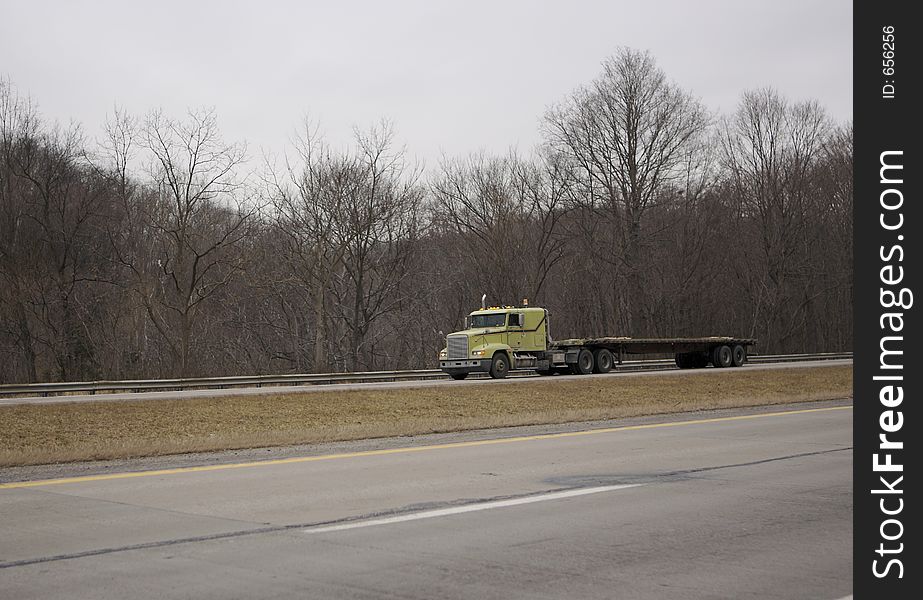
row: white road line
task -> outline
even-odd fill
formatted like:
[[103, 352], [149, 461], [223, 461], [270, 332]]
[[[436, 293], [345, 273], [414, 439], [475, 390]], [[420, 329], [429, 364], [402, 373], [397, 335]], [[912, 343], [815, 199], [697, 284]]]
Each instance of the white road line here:
[[483, 502], [442, 509], [431, 510], [389, 517], [344, 523], [336, 525], [316, 527], [303, 530], [304, 533], [312, 534], [333, 532], [410, 521], [446, 516], [464, 513], [507, 507], [606, 492], [641, 486], [645, 484], [625, 484], [568, 490], [514, 499]]

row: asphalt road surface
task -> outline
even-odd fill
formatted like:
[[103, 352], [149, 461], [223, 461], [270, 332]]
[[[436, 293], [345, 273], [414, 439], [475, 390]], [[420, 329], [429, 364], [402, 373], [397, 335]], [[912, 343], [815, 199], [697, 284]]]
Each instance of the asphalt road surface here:
[[[270, 386], [255, 388], [179, 390], [175, 391], [109, 393], [35, 397], [22, 397], [0, 398], [0, 405], [43, 404], [71, 402], [85, 402], [137, 400], [180, 399], [313, 392], [324, 392], [363, 389], [400, 389], [452, 385], [457, 386], [476, 385], [540, 385], [548, 380], [543, 377], [514, 377], [502, 380], [482, 379], [472, 379], [457, 381], [449, 379], [408, 381], [287, 386]], [[665, 376], [687, 376], [704, 373], [732, 374], [741, 372], [739, 368], [721, 369], [709, 368], [706, 372], [698, 369], [636, 372], [612, 372], [608, 374], [593, 374], [580, 376], [581, 380], [591, 378]], [[748, 363], [741, 368], [748, 370], [766, 370], [804, 368], [824, 366], [853, 365], [852, 359], [827, 359], [800, 362]], [[566, 378], [575, 377], [567, 374]]]
[[842, 598], [851, 592], [852, 549], [851, 446], [852, 410], [848, 402], [665, 417], [638, 425], [610, 422], [607, 427], [541, 434], [506, 431], [485, 439], [473, 433], [414, 440], [414, 445], [378, 445], [335, 454], [297, 456], [260, 462], [207, 464], [199, 467], [111, 473], [0, 484], [0, 598], [216, 598], [685, 598]]

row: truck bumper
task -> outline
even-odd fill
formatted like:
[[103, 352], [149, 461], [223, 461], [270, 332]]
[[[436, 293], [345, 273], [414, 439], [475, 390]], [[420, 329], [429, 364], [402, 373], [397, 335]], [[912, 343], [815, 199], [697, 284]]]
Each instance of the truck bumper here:
[[477, 372], [489, 372], [491, 364], [491, 360], [477, 360], [454, 359], [450, 360], [440, 360], [440, 369], [449, 374], [453, 374]]

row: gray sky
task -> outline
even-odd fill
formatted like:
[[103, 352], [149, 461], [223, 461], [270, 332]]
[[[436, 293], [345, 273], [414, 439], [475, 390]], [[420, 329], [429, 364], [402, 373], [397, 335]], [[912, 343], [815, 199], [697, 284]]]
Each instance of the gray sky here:
[[399, 141], [432, 166], [442, 154], [457, 155], [479, 150], [502, 153], [513, 145], [526, 154], [539, 141], [538, 122], [546, 107], [597, 75], [602, 60], [621, 45], [650, 50], [667, 76], [702, 99], [711, 109], [732, 112], [742, 90], [771, 85], [791, 99], [818, 99], [839, 122], [852, 118], [852, 2], [848, 0], [546, 1], [541, 2], [345, 1], [84, 1], [0, 0], [0, 75], [36, 102], [46, 119], [79, 120], [88, 134], [95, 137], [115, 104], [139, 115], [159, 106], [170, 116], [182, 116], [188, 107], [215, 106], [226, 141], [247, 141], [252, 157], [264, 148], [278, 153], [306, 114], [320, 123], [328, 141], [338, 146], [348, 142], [353, 126], [365, 127], [384, 117], [393, 120]]

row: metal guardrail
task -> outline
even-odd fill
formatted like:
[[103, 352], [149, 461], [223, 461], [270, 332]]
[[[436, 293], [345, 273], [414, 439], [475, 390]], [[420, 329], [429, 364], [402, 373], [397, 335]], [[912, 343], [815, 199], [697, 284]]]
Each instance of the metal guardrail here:
[[[386, 371], [313, 374], [297, 374], [211, 377], [171, 379], [13, 384], [0, 384], [0, 396], [43, 396], [83, 392], [88, 393], [127, 391], [131, 392], [177, 390], [204, 388], [257, 387], [271, 385], [319, 385], [339, 383], [370, 383], [388, 381], [404, 381], [438, 379], [448, 379], [448, 375], [437, 369]], [[750, 363], [792, 362], [816, 360], [852, 359], [852, 352], [834, 353], [776, 355], [752, 355], [747, 358]], [[674, 359], [629, 360], [615, 367], [612, 371], [621, 372], [676, 369]], [[510, 377], [527, 377], [536, 376], [532, 371], [511, 372]], [[472, 374], [471, 378], [486, 378], [487, 374]]]

